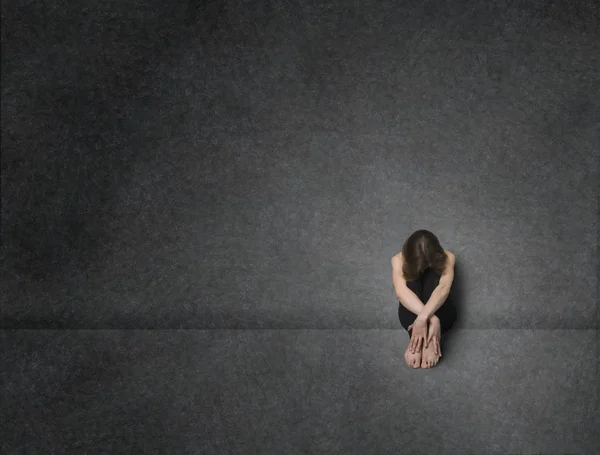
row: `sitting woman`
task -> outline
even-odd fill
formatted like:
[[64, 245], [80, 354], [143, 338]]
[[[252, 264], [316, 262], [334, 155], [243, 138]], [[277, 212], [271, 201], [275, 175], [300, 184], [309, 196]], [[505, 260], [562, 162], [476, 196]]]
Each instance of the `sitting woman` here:
[[456, 310], [451, 298], [449, 297], [454, 277], [455, 255], [442, 248], [436, 236], [427, 230], [419, 230], [410, 235], [403, 245], [402, 251], [392, 258], [393, 283], [399, 303], [398, 315], [401, 324], [409, 333], [410, 339], [405, 354], [406, 363], [412, 368], [430, 368], [436, 365], [441, 357], [441, 337], [452, 325], [456, 319]]

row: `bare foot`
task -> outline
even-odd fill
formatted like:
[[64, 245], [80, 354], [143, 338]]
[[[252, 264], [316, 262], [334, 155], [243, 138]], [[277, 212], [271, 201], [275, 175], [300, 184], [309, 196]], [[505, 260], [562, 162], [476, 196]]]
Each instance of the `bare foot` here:
[[[421, 368], [430, 368], [436, 366], [439, 361], [440, 355], [435, 353], [436, 341], [430, 342], [428, 347], [423, 347], [422, 354]], [[441, 336], [441, 327], [439, 321], [436, 320], [432, 321], [430, 320], [428, 328], [428, 335], [434, 333], [439, 339]], [[440, 352], [441, 355], [441, 349]]]
[[428, 347], [424, 348], [423, 349], [421, 365], [421, 368], [430, 368], [436, 366], [439, 361], [440, 356], [436, 355], [434, 351], [434, 344], [430, 343]]
[[[421, 364], [422, 353], [420, 352], [411, 353], [410, 349], [407, 346], [407, 348], [404, 355], [407, 365], [412, 368], [419, 368]], [[409, 340], [409, 344], [410, 346], [410, 342]]]

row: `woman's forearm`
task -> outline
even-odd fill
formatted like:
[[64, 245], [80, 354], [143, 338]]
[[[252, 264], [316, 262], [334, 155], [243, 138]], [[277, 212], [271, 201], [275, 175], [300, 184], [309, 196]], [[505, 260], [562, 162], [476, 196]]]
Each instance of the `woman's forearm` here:
[[[397, 296], [401, 304], [407, 309], [414, 314], [418, 316], [422, 311], [425, 307], [425, 305], [413, 291], [410, 288], [406, 287], [399, 292]], [[437, 317], [435, 314], [430, 317]]]

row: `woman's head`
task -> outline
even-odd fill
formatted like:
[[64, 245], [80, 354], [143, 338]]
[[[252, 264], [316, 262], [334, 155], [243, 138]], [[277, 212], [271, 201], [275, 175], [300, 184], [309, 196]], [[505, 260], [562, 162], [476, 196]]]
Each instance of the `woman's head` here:
[[405, 242], [402, 249], [403, 263], [403, 273], [406, 281], [413, 281], [419, 278], [427, 268], [431, 268], [441, 275], [444, 270], [447, 258], [445, 252], [436, 236], [428, 230], [418, 230], [409, 236]]

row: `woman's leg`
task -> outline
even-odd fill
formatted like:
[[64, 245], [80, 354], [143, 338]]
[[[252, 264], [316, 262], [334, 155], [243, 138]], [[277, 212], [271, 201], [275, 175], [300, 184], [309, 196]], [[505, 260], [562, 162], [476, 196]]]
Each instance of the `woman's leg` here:
[[[447, 332], [454, 322], [456, 315], [449, 295], [448, 297], [439, 309], [434, 313], [440, 320], [440, 330], [442, 337], [445, 332]], [[423, 275], [423, 302], [426, 304], [433, 292], [439, 284], [440, 275], [432, 269], [427, 269]], [[437, 353], [435, 344], [431, 344], [423, 349], [421, 368], [430, 368], [436, 366], [439, 361], [441, 353]]]
[[[407, 332], [409, 340], [411, 336], [411, 332], [408, 331], [408, 327], [414, 322], [417, 316], [407, 309], [399, 302], [399, 308], [398, 312], [399, 318], [401, 324]], [[420, 351], [412, 353], [407, 346], [404, 356], [407, 365], [411, 368], [420, 368], [422, 361], [422, 352]], [[407, 287], [413, 291], [422, 301], [422, 292], [423, 284], [421, 279], [415, 281], [407, 282]]]
[[[409, 334], [410, 337], [410, 332], [408, 332], [408, 327], [413, 324], [417, 316], [413, 313], [407, 309], [399, 302], [398, 316], [401, 324]], [[422, 300], [423, 287], [423, 283], [421, 279], [414, 281], [406, 282], [408, 288], [410, 289]]]
[[[440, 319], [441, 333], [443, 334], [449, 330], [455, 321], [457, 316], [455, 306], [452, 300], [452, 292], [450, 292], [449, 296], [442, 305], [434, 314]], [[428, 268], [423, 275], [423, 303], [426, 304], [434, 290], [439, 284], [440, 275], [432, 269]]]

